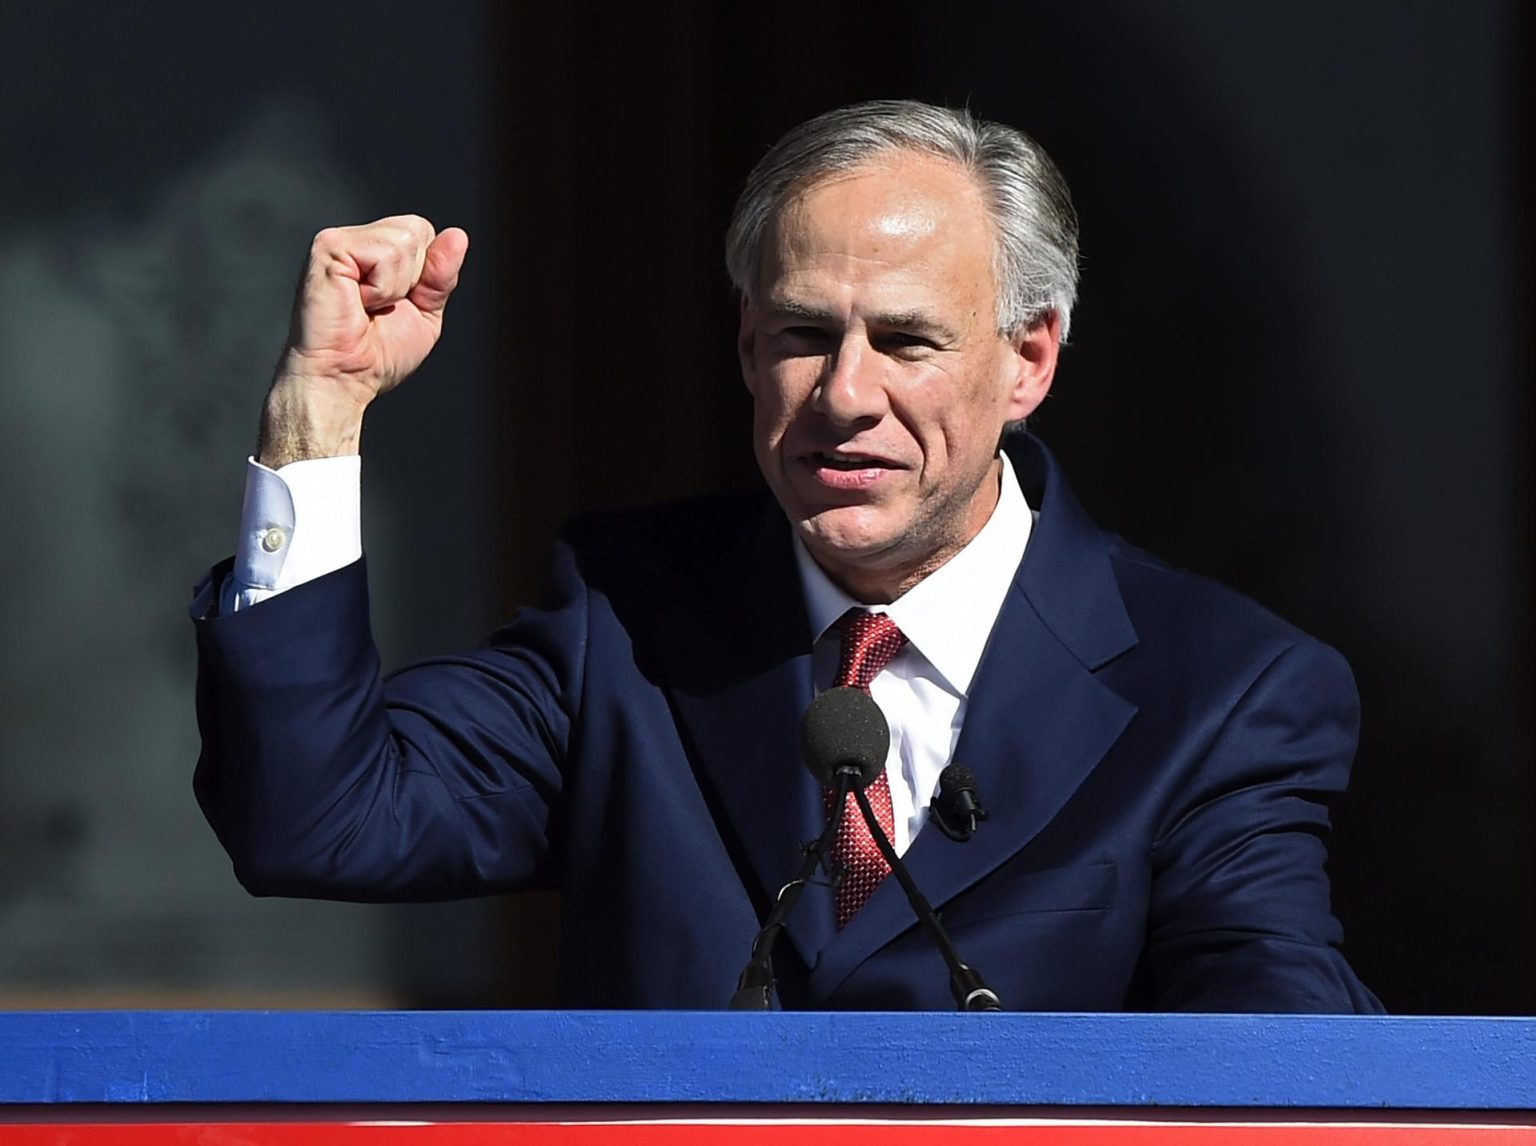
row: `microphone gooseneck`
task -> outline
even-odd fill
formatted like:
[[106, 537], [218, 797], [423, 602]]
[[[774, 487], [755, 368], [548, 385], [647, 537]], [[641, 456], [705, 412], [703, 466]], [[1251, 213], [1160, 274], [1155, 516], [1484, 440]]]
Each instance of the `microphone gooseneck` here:
[[889, 727], [877, 704], [864, 692], [850, 688], [836, 688], [819, 695], [807, 709], [800, 724], [800, 743], [805, 764], [820, 784], [835, 791], [820, 838], [806, 847], [800, 869], [780, 891], [771, 912], [754, 939], [749, 956], [729, 1005], [729, 1010], [770, 1010], [774, 981], [771, 955], [788, 918], [835, 838], [849, 791], [865, 787], [883, 770], [889, 747]]
[[739, 976], [736, 990], [728, 1004], [730, 1010], [767, 1011], [771, 1009], [772, 991], [775, 980], [772, 968], [772, 952], [787, 919], [834, 839], [840, 823], [843, 805], [851, 788], [852, 777], [846, 770], [835, 777], [835, 799], [820, 837], [806, 848], [802, 864], [791, 881], [780, 890], [774, 906], [763, 926], [754, 938], [747, 963]]
[[1002, 1007], [998, 996], [987, 985], [978, 972], [961, 961], [950, 938], [889, 840], [862, 789], [856, 789], [853, 794], [874, 841], [898, 881], [918, 919], [936, 945], [950, 972], [950, 990], [960, 1011], [1001, 1011]]
[[[889, 726], [882, 711], [866, 691], [843, 686], [824, 692], [809, 705], [800, 725], [800, 744], [806, 765], [817, 781], [835, 792], [821, 836], [806, 848], [800, 869], [778, 895], [774, 907], [753, 942], [750, 957], [728, 1006], [733, 1010], [770, 1010], [773, 985], [772, 952], [786, 921], [836, 835], [848, 795], [852, 794], [876, 844], [922, 925], [936, 945], [950, 972], [950, 990], [961, 1011], [1001, 1011], [999, 999], [974, 969], [963, 963], [933, 910], [888, 839], [863, 790], [884, 770], [890, 739]], [[975, 806], [969, 828], [986, 815], [974, 797], [974, 774], [961, 766], [950, 766], [951, 788], [969, 790]]]

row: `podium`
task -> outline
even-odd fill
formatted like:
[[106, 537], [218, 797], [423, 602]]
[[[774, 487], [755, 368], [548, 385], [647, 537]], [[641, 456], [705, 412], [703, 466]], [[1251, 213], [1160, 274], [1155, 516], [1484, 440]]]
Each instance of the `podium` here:
[[1536, 1144], [1536, 1020], [1500, 1018], [978, 1014], [547, 1012], [20, 1012], [0, 1014], [0, 1146], [142, 1146], [165, 1143], [278, 1146], [511, 1143], [556, 1146], [808, 1143], [829, 1146], [1027, 1143], [1049, 1146], [1340, 1143], [1404, 1146], [1447, 1142]]

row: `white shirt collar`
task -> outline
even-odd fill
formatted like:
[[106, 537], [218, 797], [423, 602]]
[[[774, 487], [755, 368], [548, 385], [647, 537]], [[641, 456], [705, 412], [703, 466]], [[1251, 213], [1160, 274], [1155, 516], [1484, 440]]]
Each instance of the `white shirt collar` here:
[[[1002, 474], [999, 502], [983, 528], [961, 551], [894, 602], [872, 609], [887, 612], [911, 643], [923, 655], [957, 695], [967, 695], [991, 631], [1021, 561], [1031, 533], [1033, 518], [1006, 454], [1001, 454]], [[795, 550], [813, 643], [850, 608], [867, 608], [832, 582], [796, 536]]]

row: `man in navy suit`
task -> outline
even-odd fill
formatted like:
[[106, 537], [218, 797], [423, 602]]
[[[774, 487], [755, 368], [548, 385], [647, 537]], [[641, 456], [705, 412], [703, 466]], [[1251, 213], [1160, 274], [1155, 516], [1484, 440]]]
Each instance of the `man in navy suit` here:
[[[834, 683], [848, 614], [877, 612], [894, 654], [867, 684], [893, 728], [881, 800], [891, 836], [964, 954], [1012, 1009], [1379, 1010], [1342, 958], [1324, 870], [1328, 802], [1346, 783], [1358, 712], [1350, 673], [1338, 655], [1224, 588], [1169, 568], [1092, 526], [1044, 447], [1018, 428], [1048, 393], [1076, 291], [1076, 225], [1065, 183], [1040, 148], [1015, 130], [913, 102], [881, 102], [833, 111], [789, 133], [751, 173], [727, 237], [727, 262], [741, 295], [740, 360], [755, 409], [755, 452], [773, 497], [719, 498], [578, 521], [555, 547], [548, 595], [471, 654], [428, 662], [380, 681], [356, 525], [356, 450], [365, 406], [412, 372], [434, 345], [468, 242], [410, 216], [317, 235], [249, 477], [242, 549], [199, 597], [200, 802], [252, 892], [373, 900], [452, 897], [552, 884], [562, 891], [561, 1000], [576, 1006], [720, 1007], [727, 1000], [754, 933], [824, 817], [824, 794], [798, 764], [796, 724], [814, 694]], [[813, 886], [793, 916], [774, 966], [786, 1008], [948, 1008], [947, 975], [896, 886], [876, 873], [869, 896], [839, 914], [832, 890]], [[992, 816], [964, 843], [926, 827], [938, 774], [952, 761], [973, 769]]]

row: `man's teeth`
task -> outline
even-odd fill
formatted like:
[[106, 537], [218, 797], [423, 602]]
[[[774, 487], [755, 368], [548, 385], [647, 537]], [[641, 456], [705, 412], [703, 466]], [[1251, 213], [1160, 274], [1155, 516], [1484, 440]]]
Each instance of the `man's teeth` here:
[[872, 459], [865, 457], [822, 453], [818, 455], [822, 463], [833, 468], [848, 470], [869, 468], [878, 464]]

